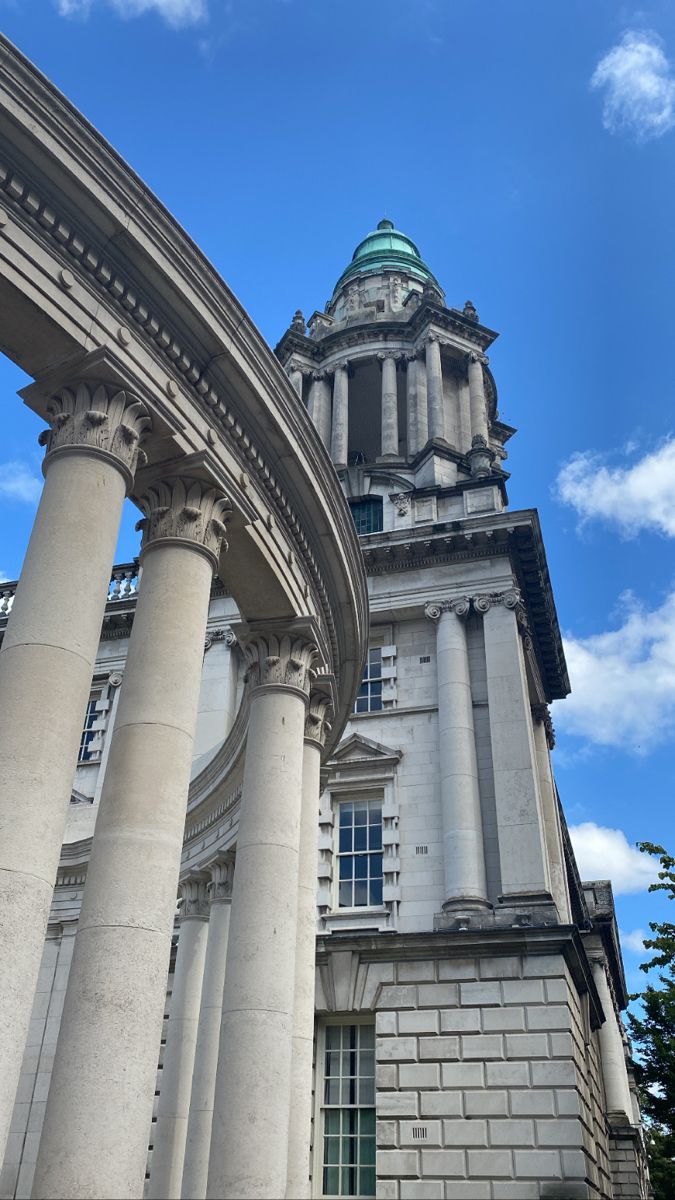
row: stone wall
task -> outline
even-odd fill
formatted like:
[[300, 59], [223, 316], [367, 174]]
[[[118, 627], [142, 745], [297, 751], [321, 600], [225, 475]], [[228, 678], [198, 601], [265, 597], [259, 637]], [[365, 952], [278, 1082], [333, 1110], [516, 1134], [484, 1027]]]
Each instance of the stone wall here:
[[608, 1169], [608, 1149], [603, 1117], [597, 1040], [584, 1016], [584, 997], [580, 997], [562, 954], [409, 961], [394, 964], [395, 982], [382, 985], [377, 1006], [377, 1038], [378, 1196], [383, 1200], [520, 1200], [604, 1198], [612, 1195]]

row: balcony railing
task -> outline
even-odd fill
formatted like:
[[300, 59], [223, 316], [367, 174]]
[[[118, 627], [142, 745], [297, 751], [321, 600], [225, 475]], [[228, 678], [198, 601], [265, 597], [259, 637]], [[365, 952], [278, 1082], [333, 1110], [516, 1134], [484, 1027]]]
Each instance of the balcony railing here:
[[[114, 567], [109, 585], [107, 599], [108, 604], [127, 601], [136, 597], [139, 579], [139, 562], [132, 562]], [[0, 584], [0, 622], [5, 622], [12, 607], [17, 586], [17, 581], [5, 581]]]

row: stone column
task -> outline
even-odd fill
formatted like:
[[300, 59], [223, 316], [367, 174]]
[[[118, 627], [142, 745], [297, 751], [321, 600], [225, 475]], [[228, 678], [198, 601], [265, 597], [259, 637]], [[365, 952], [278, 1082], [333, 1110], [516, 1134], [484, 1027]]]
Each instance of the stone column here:
[[331, 450], [331, 457], [336, 469], [344, 468], [347, 464], [348, 446], [348, 363], [343, 363], [335, 367], [334, 375]]
[[203, 482], [175, 479], [154, 483], [138, 501], [146, 515], [141, 556], [143, 572], [88, 871], [33, 1188], [39, 1199], [137, 1197], [142, 1195], [166, 990], [166, 979], [174, 917], [211, 584], [223, 539], [226, 502], [222, 494]]
[[445, 439], [444, 407], [443, 402], [443, 386], [440, 343], [436, 337], [432, 337], [427, 340], [426, 347], [426, 368], [429, 436], [432, 440], [436, 438]]
[[478, 778], [473, 711], [465, 621], [471, 602], [466, 598], [427, 604], [425, 614], [437, 622], [438, 719], [439, 730], [440, 776], [445, 879], [445, 909], [488, 905], [482, 819]]
[[600, 1052], [606, 1103], [608, 1113], [621, 1113], [629, 1123], [633, 1124], [633, 1110], [623, 1042], [608, 980], [604, 960], [597, 958], [592, 960], [593, 977], [606, 1019], [599, 1029]]
[[299, 367], [294, 366], [290, 368], [289, 376], [291, 383], [301, 400], [303, 399], [303, 372]]
[[528, 686], [516, 612], [520, 604], [520, 594], [515, 588], [502, 593], [473, 597], [476, 610], [484, 615], [484, 629], [488, 696], [502, 893], [503, 902], [528, 904], [550, 902], [550, 884], [541, 811]]
[[398, 426], [397, 365], [395, 357], [391, 354], [379, 354], [378, 358], [381, 364], [381, 457], [398, 457], [399, 449]]
[[554, 744], [554, 737], [550, 714], [547, 705], [541, 704], [532, 709], [534, 740], [542, 811], [552, 893], [561, 923], [571, 924], [571, 911], [556, 789], [551, 765], [550, 750]]
[[420, 358], [416, 356], [415, 365], [415, 370], [417, 397], [417, 443], [418, 451], [425, 447], [429, 439], [428, 406], [427, 379], [425, 365]]
[[64, 390], [49, 404], [50, 430], [39, 439], [46, 444], [45, 483], [0, 654], [0, 963], [0, 1161], [4, 1152], [42, 952], [67, 815], [80, 738], [107, 595], [123, 502], [137, 465], [140, 442], [150, 425], [146, 410], [133, 395], [107, 387], [79, 385], [74, 391]]
[[468, 373], [470, 401], [471, 438], [472, 444], [475, 437], [483, 438], [487, 446], [489, 433], [487, 415], [487, 407], [484, 388], [483, 366], [489, 364], [486, 356], [476, 352], [471, 352], [468, 356]]
[[211, 880], [208, 891], [210, 907], [206, 955], [187, 1132], [181, 1195], [186, 1200], [204, 1200], [206, 1193], [223, 996], [231, 907], [232, 884], [235, 860], [233, 852], [220, 855], [210, 866]]
[[310, 1142], [312, 1111], [312, 1075], [315, 1008], [316, 910], [321, 756], [329, 726], [326, 721], [329, 699], [322, 694], [313, 692], [310, 697], [310, 706], [305, 725], [305, 740], [303, 760], [302, 807], [299, 855], [298, 902], [292, 1044], [291, 1092], [286, 1193], [287, 1200], [307, 1200], [310, 1196]]
[[330, 389], [325, 372], [315, 372], [312, 377], [312, 382], [310, 388], [308, 407], [309, 414], [325, 447], [330, 449], [331, 433], [331, 410]]
[[244, 646], [249, 665], [250, 710], [223, 1009], [207, 1193], [214, 1200], [238, 1200], [242, 1197], [267, 1197], [275, 1200], [286, 1195], [298, 897], [303, 745], [310, 669], [316, 647], [301, 634], [256, 632]]
[[201, 873], [187, 875], [180, 885], [183, 904], [180, 921], [178, 943], [156, 1126], [148, 1191], [149, 1200], [180, 1200], [187, 1127], [208, 932], [207, 877]]

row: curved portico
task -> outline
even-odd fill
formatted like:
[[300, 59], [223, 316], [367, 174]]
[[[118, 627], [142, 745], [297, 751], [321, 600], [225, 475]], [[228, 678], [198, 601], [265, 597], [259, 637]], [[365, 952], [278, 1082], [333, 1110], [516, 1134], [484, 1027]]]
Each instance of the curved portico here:
[[[357, 540], [331, 463], [289, 380], [224, 282], [137, 177], [55, 89], [3, 39], [4, 121], [0, 149], [0, 293], [3, 350], [35, 379], [22, 398], [47, 424], [44, 494], [0, 654], [0, 763], [6, 783], [0, 801], [0, 877], [8, 938], [0, 987], [0, 1144], [4, 1147], [62, 842], [79, 739], [125, 493], [143, 513], [142, 571], [128, 669], [124, 673], [63, 1014], [35, 1181], [39, 1196], [141, 1196], [185, 823], [191, 759], [210, 590], [216, 571], [247, 625], [246, 647], [273, 627], [278, 646], [288, 646], [291, 676], [300, 655], [304, 680], [286, 682], [288, 698], [272, 686], [248, 687], [235, 731], [240, 743], [221, 787], [235, 790], [244, 770], [240, 808], [251, 828], [271, 799], [272, 753], [295, 764], [288, 798], [297, 816], [295, 843], [285, 851], [285, 885], [296, 898], [282, 913], [257, 913], [244, 861], [234, 877], [232, 946], [282, 927], [289, 956], [276, 1105], [289, 1121], [296, 979], [294, 940], [301, 872], [300, 805], [306, 700], [311, 679], [320, 678], [333, 714], [329, 748], [341, 734], [359, 680], [367, 621], [365, 582]], [[275, 1006], [264, 981], [242, 1000], [253, 1011], [236, 1038], [244, 1053], [254, 1054], [255, 1012]], [[248, 1153], [271, 1154], [264, 1129], [248, 1134]], [[279, 1150], [269, 1178], [286, 1180], [287, 1156]], [[47, 715], [41, 740], [34, 737], [36, 705]], [[260, 721], [275, 724], [275, 741], [259, 731]], [[242, 1110], [244, 1102], [229, 1087], [228, 1104]], [[269, 642], [261, 663], [278, 657]], [[102, 1054], [110, 1069], [104, 1081], [99, 1070]], [[222, 963], [211, 962], [212, 977], [222, 976]]]

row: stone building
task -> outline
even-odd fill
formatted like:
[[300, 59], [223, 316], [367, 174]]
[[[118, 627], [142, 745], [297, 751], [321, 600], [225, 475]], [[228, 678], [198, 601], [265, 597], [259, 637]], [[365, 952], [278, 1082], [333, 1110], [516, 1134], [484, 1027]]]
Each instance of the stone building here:
[[[620, 1015], [626, 994], [610, 884], [580, 881], [552, 771], [549, 702], [570, 690], [537, 512], [507, 510], [505, 444], [515, 431], [501, 421], [486, 353], [496, 336], [470, 304], [451, 308], [413, 242], [385, 219], [360, 243], [323, 311], [296, 315], [273, 356], [214, 269], [110, 147], [9, 43], [3, 41], [0, 153], [1, 347], [36, 380], [21, 395], [47, 423], [44, 491], [21, 580], [0, 589], [0, 733], [3, 915], [0, 921], [0, 1137], [7, 1135], [0, 1198], [138, 1196], [168, 1198], [376, 1196], [393, 1200], [637, 1200], [648, 1195], [641, 1129]], [[111, 567], [124, 492], [143, 513], [141, 561]]]

